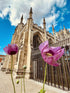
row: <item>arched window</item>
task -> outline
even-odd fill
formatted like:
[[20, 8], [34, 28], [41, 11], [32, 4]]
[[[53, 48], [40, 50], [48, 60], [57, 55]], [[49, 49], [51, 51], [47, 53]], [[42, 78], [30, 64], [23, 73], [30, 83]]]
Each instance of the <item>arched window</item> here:
[[[65, 50], [63, 55], [64, 57], [65, 55]], [[61, 48], [64, 48], [64, 46], [61, 46]]]
[[65, 47], [66, 51], [66, 54], [69, 55], [69, 46], [66, 45]]
[[35, 34], [37, 35], [34, 35], [33, 40], [33, 48], [38, 48], [41, 43], [42, 43], [40, 39], [39, 35]]
[[48, 42], [49, 40], [49, 45], [53, 43], [51, 38], [49, 38], [49, 39]]

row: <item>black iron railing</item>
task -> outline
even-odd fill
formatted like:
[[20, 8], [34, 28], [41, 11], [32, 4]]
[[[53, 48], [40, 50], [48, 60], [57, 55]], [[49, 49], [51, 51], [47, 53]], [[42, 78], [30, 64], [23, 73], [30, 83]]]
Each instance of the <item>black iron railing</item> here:
[[[68, 46], [67, 50], [66, 47], [68, 45], [65, 45], [65, 54], [61, 57], [62, 58], [57, 61], [61, 63], [61, 65], [57, 67], [54, 67], [47, 64], [47, 68], [46, 83], [49, 85], [54, 86], [60, 88], [62, 88], [64, 90], [70, 90], [70, 46]], [[42, 81], [43, 82], [44, 77], [44, 73], [45, 63], [42, 58], [40, 53], [37, 54], [33, 56], [32, 55], [33, 67], [33, 76], [35, 80]], [[56, 43], [51, 46], [60, 46], [60, 44], [61, 44], [62, 47], [63, 44], [64, 43], [62, 40], [63, 43], [59, 42], [61, 43], [59, 43]], [[67, 40], [66, 38], [65, 44], [66, 42], [66, 44], [70, 42], [70, 39]], [[67, 52], [68, 50], [69, 48], [69, 52]]]

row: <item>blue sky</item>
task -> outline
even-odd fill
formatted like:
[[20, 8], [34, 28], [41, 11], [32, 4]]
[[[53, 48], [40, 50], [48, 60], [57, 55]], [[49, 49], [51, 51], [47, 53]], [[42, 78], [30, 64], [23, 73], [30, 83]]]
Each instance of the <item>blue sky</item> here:
[[28, 12], [29, 14], [29, 10], [31, 6], [33, 9], [33, 16], [34, 22], [41, 26], [42, 26], [43, 17], [45, 17], [46, 21], [46, 30], [50, 32], [51, 34], [52, 32], [52, 23], [54, 26], [57, 33], [60, 29], [63, 29], [63, 24], [67, 30], [68, 28], [70, 32], [70, 0], [42, 0], [44, 1], [40, 0], [20, 0], [22, 1], [18, 0], [0, 0], [0, 56], [2, 53], [2, 55], [6, 53], [3, 50], [4, 47], [11, 43], [12, 36], [18, 23], [20, 22], [20, 18], [22, 15], [23, 14], [24, 19], [23, 21], [25, 24], [29, 15]]
[[15, 30], [15, 26], [11, 26], [10, 21], [5, 18], [6, 19], [1, 19], [0, 17], [0, 54], [5, 54], [3, 50], [3, 49], [6, 45], [10, 44], [12, 37], [13, 34]]

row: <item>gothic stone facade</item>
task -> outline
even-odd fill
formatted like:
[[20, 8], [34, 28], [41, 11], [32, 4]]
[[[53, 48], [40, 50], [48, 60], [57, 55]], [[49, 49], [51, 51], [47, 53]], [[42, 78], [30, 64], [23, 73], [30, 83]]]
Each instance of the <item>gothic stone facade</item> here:
[[60, 30], [58, 30], [60, 31], [56, 33], [56, 37], [58, 40], [59, 41], [66, 39], [70, 37], [70, 33], [69, 30], [67, 30], [64, 26], [64, 29]]
[[[15, 30], [15, 34], [14, 32], [12, 39], [11, 44], [17, 44], [17, 45], [19, 48], [19, 50], [17, 54], [13, 56], [13, 63], [14, 61], [13, 67], [13, 71], [14, 71], [16, 76], [21, 74], [22, 72], [23, 74], [23, 65], [27, 65], [26, 76], [26, 78], [30, 78], [30, 77], [32, 73], [33, 68], [32, 65], [32, 56], [34, 56], [38, 54], [39, 52], [40, 54], [40, 52], [38, 48], [40, 44], [41, 43], [47, 40], [49, 40], [49, 44], [52, 44], [56, 42], [54, 41], [58, 41], [55, 36], [54, 32], [54, 28], [52, 25], [53, 35], [48, 32], [46, 32], [46, 26], [45, 17], [43, 20], [43, 28], [34, 23], [32, 17], [32, 8], [30, 8], [29, 17], [27, 20], [26, 24], [23, 23], [23, 17], [22, 15], [21, 20], [20, 22], [17, 26]], [[3, 70], [5, 70], [7, 74], [11, 69], [11, 57], [8, 55], [6, 55], [6, 57], [4, 61], [4, 63], [2, 69]]]
[[[21, 74], [19, 73], [23, 72], [23, 65], [27, 65], [26, 76], [28, 78], [30, 78], [30, 73], [32, 72], [31, 69], [31, 60], [32, 50], [38, 48], [39, 44], [42, 42], [46, 41], [48, 39], [50, 40], [51, 39], [54, 44], [54, 38], [52, 34], [46, 33], [46, 26], [45, 17], [43, 20], [43, 28], [39, 26], [36, 24], [34, 24], [32, 17], [32, 8], [30, 8], [29, 17], [27, 20], [26, 24], [23, 23], [23, 17], [22, 15], [21, 20], [20, 22], [17, 26], [15, 30], [15, 34], [14, 32], [12, 39], [11, 44], [17, 44], [17, 45], [19, 48], [18, 54], [14, 55], [13, 58], [14, 63], [13, 65], [13, 69], [16, 73], [17, 74]], [[5, 61], [3, 65], [2, 69], [5, 69], [7, 74], [8, 71], [10, 71], [11, 65], [11, 57], [8, 55], [6, 55], [6, 57], [4, 61]]]

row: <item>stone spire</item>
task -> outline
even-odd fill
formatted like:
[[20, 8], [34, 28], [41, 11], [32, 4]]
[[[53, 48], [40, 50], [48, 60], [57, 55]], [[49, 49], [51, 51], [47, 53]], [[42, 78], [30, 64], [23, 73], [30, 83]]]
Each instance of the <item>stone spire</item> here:
[[46, 25], [45, 18], [43, 18], [43, 28], [46, 29]]
[[43, 27], [44, 35], [45, 41], [47, 36], [46, 31], [46, 25], [45, 18], [43, 18]]
[[32, 13], [33, 15], [32, 8], [31, 6], [29, 14], [29, 18], [32, 18]]
[[56, 35], [54, 27], [54, 25], [52, 25], [52, 29], [55, 42], [56, 42]]
[[64, 37], [67, 37], [67, 28], [66, 30], [65, 26], [62, 27], [64, 27], [63, 31]]
[[52, 25], [52, 26], [53, 36], [54, 34], [54, 25]]
[[23, 23], [23, 15], [22, 15], [20, 23]]
[[63, 26], [64, 28], [65, 31], [65, 26]]

